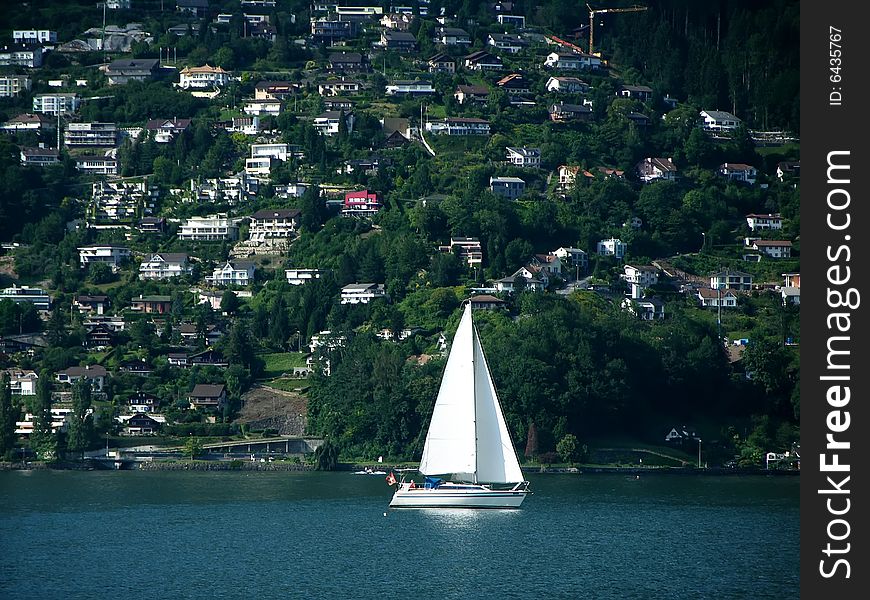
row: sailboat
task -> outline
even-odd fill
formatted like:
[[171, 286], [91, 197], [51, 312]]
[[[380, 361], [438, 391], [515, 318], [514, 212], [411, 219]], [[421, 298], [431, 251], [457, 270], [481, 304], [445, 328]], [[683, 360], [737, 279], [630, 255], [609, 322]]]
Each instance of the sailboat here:
[[[477, 331], [473, 323], [471, 303], [466, 301], [464, 311], [452, 343], [428, 430], [419, 471], [426, 478], [423, 484], [412, 481], [399, 481], [389, 507], [401, 508], [518, 508], [529, 493], [529, 482], [525, 481], [510, 437]], [[395, 477], [388, 477], [388, 482], [395, 481]]]

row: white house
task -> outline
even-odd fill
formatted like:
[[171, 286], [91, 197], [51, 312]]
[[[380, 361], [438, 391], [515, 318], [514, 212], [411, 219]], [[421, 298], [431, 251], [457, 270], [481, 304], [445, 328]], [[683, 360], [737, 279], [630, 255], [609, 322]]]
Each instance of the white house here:
[[224, 212], [203, 217], [191, 217], [182, 224], [178, 232], [178, 240], [203, 241], [212, 241], [235, 240], [239, 238], [239, 219], [231, 218]]
[[628, 245], [619, 239], [614, 238], [598, 241], [596, 250], [598, 255], [605, 256], [613, 256], [618, 259], [624, 258]]
[[581, 249], [570, 247], [561, 247], [550, 253], [555, 256], [559, 257], [565, 265], [569, 266], [579, 271], [581, 268], [584, 272], [588, 265], [588, 257], [587, 252]]
[[646, 299], [640, 298], [624, 298], [621, 304], [621, 307], [642, 320], [649, 321], [665, 318], [664, 304], [656, 298], [650, 298]]
[[724, 289], [743, 290], [747, 291], [752, 289], [752, 275], [747, 273], [725, 269], [725, 270], [713, 273], [710, 277], [710, 289]]
[[723, 163], [718, 170], [719, 174], [732, 180], [751, 184], [755, 184], [758, 173], [757, 169], [751, 165], [740, 163]]
[[249, 228], [249, 240], [254, 241], [264, 241], [268, 239], [285, 239], [295, 237], [301, 212], [299, 209], [263, 209], [251, 215], [251, 222]]
[[758, 239], [753, 242], [752, 247], [754, 249], [762, 252], [772, 258], [789, 258], [791, 255], [792, 242], [784, 240], [764, 240]]
[[52, 44], [57, 42], [57, 32], [48, 30], [13, 30], [13, 41], [18, 44]]
[[546, 287], [540, 279], [533, 277], [527, 277], [521, 274], [515, 274], [495, 281], [494, 284], [496, 291], [506, 293], [512, 293], [524, 290], [539, 291], [543, 291]]
[[27, 302], [33, 304], [36, 309], [41, 310], [50, 310], [51, 306], [51, 297], [43, 289], [29, 286], [17, 286], [13, 284], [13, 286], [0, 291], [0, 301], [7, 299], [17, 304]]
[[74, 93], [53, 93], [51, 94], [40, 94], [34, 95], [32, 102], [32, 106], [34, 113], [50, 114], [51, 115], [65, 114], [77, 112], [81, 105], [82, 100]]
[[434, 42], [449, 46], [471, 46], [471, 38], [468, 32], [460, 28], [442, 27], [437, 27]]
[[23, 92], [31, 90], [32, 84], [32, 79], [23, 75], [2, 75], [0, 78], [0, 97], [13, 97], [18, 95]]
[[140, 264], [140, 279], [145, 280], [155, 280], [166, 279], [172, 277], [185, 275], [189, 273], [191, 268], [186, 253], [154, 253]]
[[92, 245], [78, 248], [80, 259], [80, 267], [85, 268], [94, 263], [106, 263], [110, 265], [115, 272], [121, 263], [130, 258], [131, 252], [129, 248], [120, 246], [104, 245]]
[[101, 365], [96, 364], [94, 365], [78, 366], [70, 367], [56, 374], [55, 378], [59, 383], [73, 384], [77, 381], [84, 378], [90, 381], [92, 386], [93, 390], [99, 392], [103, 390], [108, 374], [107, 370]]
[[203, 89], [220, 88], [225, 86], [229, 83], [230, 74], [221, 67], [213, 67], [207, 64], [200, 67], [186, 67], [180, 71], [180, 80], [178, 85], [183, 89]]
[[317, 131], [323, 135], [330, 136], [338, 134], [341, 120], [344, 119], [345, 124], [349, 133], [353, 128], [354, 117], [352, 113], [346, 113], [343, 111], [326, 111], [313, 119], [313, 126]]
[[487, 39], [487, 45], [494, 47], [512, 54], [520, 53], [529, 44], [520, 35], [512, 34], [490, 33]]
[[250, 150], [252, 158], [270, 157], [281, 161], [285, 161], [294, 154], [293, 149], [285, 143], [264, 143], [260, 144], [252, 144]]
[[427, 121], [425, 125], [425, 130], [434, 134], [453, 135], [489, 135], [490, 131], [490, 123], [484, 119], [474, 118], [450, 117], [442, 120]]
[[737, 297], [732, 290], [727, 290], [704, 288], [697, 289], [697, 296], [702, 307], [711, 307], [716, 308], [720, 306], [724, 308], [733, 308], [737, 306]]
[[419, 80], [397, 80], [392, 82], [385, 87], [385, 95], [423, 95], [434, 94], [436, 90], [432, 86], [431, 82]]
[[476, 101], [481, 102], [485, 102], [488, 98], [489, 90], [486, 86], [472, 85], [458, 85], [456, 90], [454, 93], [454, 97], [460, 105]]
[[273, 99], [252, 99], [246, 101], [243, 108], [243, 113], [254, 116], [262, 116], [267, 115], [276, 116], [280, 115], [282, 106], [281, 104], [281, 100]]
[[526, 184], [523, 179], [515, 177], [491, 177], [489, 181], [490, 191], [494, 194], [503, 197], [509, 200], [515, 200], [523, 195]]
[[315, 279], [320, 279], [325, 273], [325, 271], [321, 269], [312, 269], [297, 268], [293, 269], [285, 269], [285, 276], [288, 283], [292, 285], [302, 285]]
[[360, 90], [360, 84], [356, 81], [342, 78], [321, 82], [318, 86], [318, 93], [322, 96], [340, 96], [346, 94], [357, 94]]
[[641, 181], [648, 183], [659, 180], [672, 181], [676, 179], [677, 173], [677, 169], [670, 158], [647, 157], [636, 165], [636, 174]]
[[741, 120], [729, 112], [714, 110], [700, 110], [701, 124], [702, 128], [709, 131], [730, 131], [735, 129], [741, 124]]
[[540, 148], [517, 147], [506, 147], [506, 158], [509, 163], [515, 166], [537, 168], [541, 166], [541, 152]]
[[228, 260], [225, 264], [214, 269], [211, 275], [207, 276], [206, 281], [211, 284], [224, 286], [228, 285], [245, 286], [251, 283], [254, 277], [255, 269], [254, 263], [246, 261], [232, 261]]
[[9, 381], [12, 394], [18, 396], [26, 396], [35, 395], [38, 376], [36, 372], [29, 369], [9, 368], [5, 370], [9, 377]]
[[553, 52], [548, 54], [544, 62], [544, 67], [560, 70], [577, 70], [601, 67], [601, 58], [583, 53], [571, 53]]
[[557, 77], [550, 77], [546, 82], [545, 87], [548, 92], [567, 93], [586, 93], [589, 89], [589, 85], [583, 81], [575, 77], [559, 76]]
[[745, 216], [749, 227], [752, 231], [767, 230], [781, 230], [783, 226], [783, 220], [781, 214], [756, 214], [752, 213]]
[[458, 257], [466, 263], [471, 268], [477, 267], [482, 265], [483, 252], [481, 243], [479, 239], [475, 237], [451, 237], [449, 245], [439, 246], [438, 248], [440, 252], [449, 253], [453, 252], [457, 253]]
[[629, 294], [631, 299], [639, 299], [644, 297], [644, 289], [654, 286], [658, 283], [658, 269], [653, 266], [635, 266], [627, 264], [624, 267], [624, 271], [622, 278], [629, 284], [630, 290]]
[[341, 304], [365, 304], [373, 300], [386, 297], [385, 289], [383, 284], [367, 283], [355, 283], [344, 286], [341, 291]]

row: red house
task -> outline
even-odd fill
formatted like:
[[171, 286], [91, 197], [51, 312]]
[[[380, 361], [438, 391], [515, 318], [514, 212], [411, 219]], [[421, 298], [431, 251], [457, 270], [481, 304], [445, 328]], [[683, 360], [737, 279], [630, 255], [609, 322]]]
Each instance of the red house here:
[[377, 214], [381, 207], [380, 200], [377, 193], [365, 190], [346, 193], [342, 210], [342, 215], [353, 216], [371, 216]]

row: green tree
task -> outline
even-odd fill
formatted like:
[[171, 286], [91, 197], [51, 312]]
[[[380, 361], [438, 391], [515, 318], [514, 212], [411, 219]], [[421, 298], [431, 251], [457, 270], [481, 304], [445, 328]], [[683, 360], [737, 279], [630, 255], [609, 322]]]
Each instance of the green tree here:
[[183, 455], [189, 459], [193, 460], [202, 455], [204, 448], [200, 438], [191, 435], [185, 442], [183, 449]]
[[0, 378], [0, 456], [9, 459], [15, 446], [15, 428], [19, 413], [18, 407], [13, 401], [9, 374], [4, 372]]
[[94, 432], [91, 406], [92, 402], [92, 381], [86, 377], [82, 377], [73, 384], [72, 395], [73, 411], [69, 425], [68, 444], [68, 450], [82, 458], [85, 450], [89, 448], [92, 442]]
[[237, 295], [232, 290], [226, 290], [221, 297], [220, 308], [222, 312], [231, 315], [235, 314], [240, 306], [240, 302]]
[[52, 403], [51, 392], [51, 384], [52, 374], [44, 370], [39, 373], [36, 391], [36, 400], [34, 410], [34, 428], [30, 438], [30, 447], [36, 454], [37, 458], [48, 461], [55, 460], [58, 456], [58, 439], [51, 426], [52, 420], [51, 407]]
[[327, 438], [315, 451], [314, 457], [315, 461], [315, 469], [322, 471], [334, 471], [338, 463], [339, 453], [339, 447], [331, 440]]
[[576, 459], [578, 447], [577, 437], [572, 434], [565, 434], [559, 441], [556, 446], [556, 451], [565, 463], [573, 463]]

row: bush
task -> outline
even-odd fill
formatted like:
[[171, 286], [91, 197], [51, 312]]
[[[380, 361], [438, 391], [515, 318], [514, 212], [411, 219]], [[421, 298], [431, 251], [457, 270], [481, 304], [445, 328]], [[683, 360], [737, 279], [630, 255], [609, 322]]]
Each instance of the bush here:
[[540, 464], [545, 464], [549, 465], [558, 462], [559, 457], [556, 452], [546, 452], [538, 455], [538, 460]]

